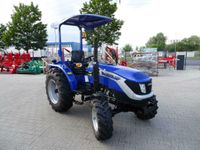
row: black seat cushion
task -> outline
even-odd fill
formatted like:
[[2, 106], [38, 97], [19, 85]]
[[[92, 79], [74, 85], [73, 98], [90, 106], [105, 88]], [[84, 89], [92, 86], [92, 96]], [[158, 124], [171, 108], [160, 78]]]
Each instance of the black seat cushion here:
[[72, 51], [71, 61], [74, 62], [83, 62], [84, 56], [84, 52], [82, 51]]

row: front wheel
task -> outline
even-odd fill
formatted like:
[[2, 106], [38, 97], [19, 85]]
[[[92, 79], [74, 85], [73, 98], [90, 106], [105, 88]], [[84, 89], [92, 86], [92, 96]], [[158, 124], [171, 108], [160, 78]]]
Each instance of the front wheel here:
[[92, 114], [92, 121], [94, 133], [97, 140], [104, 140], [109, 139], [112, 135], [113, 129], [112, 112], [110, 107], [109, 106], [107, 101], [105, 100], [95, 100], [93, 101]]

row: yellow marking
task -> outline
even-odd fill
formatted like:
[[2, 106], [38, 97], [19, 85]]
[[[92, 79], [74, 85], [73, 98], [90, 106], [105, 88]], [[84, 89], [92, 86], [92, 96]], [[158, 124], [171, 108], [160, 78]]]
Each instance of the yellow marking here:
[[80, 68], [81, 66], [82, 68], [82, 64], [80, 63], [76, 63], [76, 67]]
[[92, 76], [92, 72], [88, 72], [88, 76]]

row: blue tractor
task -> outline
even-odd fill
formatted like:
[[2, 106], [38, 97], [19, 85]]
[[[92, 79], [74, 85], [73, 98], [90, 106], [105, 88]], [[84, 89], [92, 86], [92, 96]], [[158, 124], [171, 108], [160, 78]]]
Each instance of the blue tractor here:
[[[157, 113], [157, 109], [158, 109], [156, 97], [152, 91], [152, 79], [141, 71], [134, 69], [117, 65], [106, 64], [98, 62], [98, 41], [94, 40], [95, 41], [93, 46], [94, 52], [92, 56], [85, 58], [84, 56], [82, 40], [83, 33], [83, 29], [88, 30], [92, 30], [99, 26], [106, 24], [112, 21], [111, 18], [103, 16], [91, 14], [82, 14], [80, 15], [74, 16], [60, 23], [58, 28], [59, 30], [59, 47], [58, 54], [61, 59], [52, 61], [53, 63], [48, 66], [49, 70], [46, 77], [46, 91], [49, 103], [56, 112], [63, 112], [69, 110], [74, 104], [83, 104], [86, 102], [91, 102], [92, 106], [92, 123], [95, 136], [98, 140], [106, 140], [112, 136], [113, 128], [113, 123], [112, 118], [116, 113], [132, 111], [138, 118], [144, 120], [152, 119]], [[61, 26], [65, 25], [75, 26], [80, 29], [80, 49], [71, 52], [71, 60], [65, 61], [64, 54], [62, 50], [61, 39]], [[74, 95], [81, 95], [81, 100], [76, 100]]]

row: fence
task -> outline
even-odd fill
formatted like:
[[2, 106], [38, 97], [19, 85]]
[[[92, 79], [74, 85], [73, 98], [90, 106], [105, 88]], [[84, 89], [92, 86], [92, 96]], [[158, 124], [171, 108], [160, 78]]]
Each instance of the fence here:
[[150, 75], [157, 76], [158, 74], [158, 56], [157, 52], [144, 52], [142, 53], [133, 53], [129, 59], [127, 59], [128, 61], [128, 66], [134, 68], [141, 70]]

